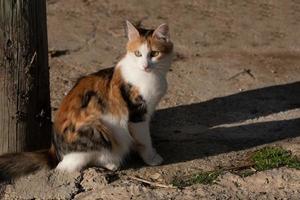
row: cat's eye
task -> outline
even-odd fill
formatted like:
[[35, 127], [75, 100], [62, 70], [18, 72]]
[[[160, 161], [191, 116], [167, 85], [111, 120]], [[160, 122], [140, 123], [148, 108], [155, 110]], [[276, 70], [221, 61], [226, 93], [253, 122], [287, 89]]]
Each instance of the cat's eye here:
[[159, 51], [151, 51], [150, 55], [151, 57], [155, 57], [159, 55]]
[[143, 55], [139, 52], [141, 51], [136, 51], [134, 52], [135, 56], [140, 57]]

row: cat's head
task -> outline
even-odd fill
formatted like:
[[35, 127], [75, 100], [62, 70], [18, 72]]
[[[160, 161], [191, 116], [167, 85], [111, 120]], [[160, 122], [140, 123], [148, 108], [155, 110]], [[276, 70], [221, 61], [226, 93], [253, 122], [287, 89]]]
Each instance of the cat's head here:
[[170, 39], [169, 28], [167, 24], [162, 24], [154, 30], [150, 30], [141, 28], [137, 28], [128, 21], [126, 21], [128, 42], [127, 45], [127, 55], [132, 62], [135, 63], [133, 67], [140, 68], [138, 69], [148, 73], [155, 72], [167, 72], [170, 66], [172, 57], [173, 49], [173, 44]]

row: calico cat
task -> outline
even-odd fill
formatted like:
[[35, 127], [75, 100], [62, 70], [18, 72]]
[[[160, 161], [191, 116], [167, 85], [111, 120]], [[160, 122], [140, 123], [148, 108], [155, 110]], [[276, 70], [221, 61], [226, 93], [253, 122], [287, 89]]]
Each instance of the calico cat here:
[[135, 149], [147, 165], [160, 165], [164, 159], [157, 153], [152, 144], [149, 127], [151, 116], [160, 100], [166, 92], [167, 88], [166, 76], [172, 61], [173, 44], [170, 39], [168, 25], [162, 24], [154, 30], [149, 30], [141, 28], [137, 28], [126, 20], [128, 38], [126, 55], [122, 58], [114, 68], [104, 69], [79, 79], [75, 85], [63, 100], [56, 114], [53, 129], [53, 140], [50, 150], [37, 152], [0, 155], [0, 180], [8, 179], [32, 172], [43, 167], [55, 167], [59, 170], [71, 172], [80, 170], [87, 166], [99, 166], [111, 170], [118, 170], [122, 162], [131, 149]]

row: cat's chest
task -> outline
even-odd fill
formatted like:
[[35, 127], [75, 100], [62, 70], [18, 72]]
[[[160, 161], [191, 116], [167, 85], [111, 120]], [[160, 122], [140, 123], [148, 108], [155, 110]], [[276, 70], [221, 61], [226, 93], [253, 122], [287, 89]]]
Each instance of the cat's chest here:
[[138, 93], [138, 96], [140, 96], [147, 109], [147, 114], [151, 115], [162, 96], [164, 95], [167, 89], [167, 83], [166, 79], [165, 74], [161, 73], [148, 73], [141, 70], [135, 66], [127, 65], [129, 64], [124, 61], [123, 66], [121, 62], [120, 68], [122, 78], [124, 82], [131, 85], [134, 90], [129, 91], [131, 92]]
[[138, 122], [145, 121], [153, 112], [157, 104], [165, 92], [166, 88], [166, 83], [162, 82], [161, 83], [153, 81], [145, 80], [142, 82], [130, 82], [124, 83], [124, 84], [121, 89], [122, 93], [122, 95], [127, 105], [129, 113], [129, 121], [137, 123]]
[[165, 93], [167, 88], [167, 84], [164, 78], [154, 77], [145, 78], [144, 76], [144, 79], [134, 82], [134, 81], [130, 83], [133, 85], [133, 86], [138, 92], [142, 99], [144, 100], [148, 110], [148, 112], [152, 113], [155, 107], [158, 103], [161, 98]]
[[141, 82], [135, 86], [138, 90], [140, 94], [146, 102], [148, 106], [149, 105], [156, 102], [165, 92], [166, 88], [166, 84], [162, 81], [161, 81], [155, 80], [157, 81], [145, 81]]

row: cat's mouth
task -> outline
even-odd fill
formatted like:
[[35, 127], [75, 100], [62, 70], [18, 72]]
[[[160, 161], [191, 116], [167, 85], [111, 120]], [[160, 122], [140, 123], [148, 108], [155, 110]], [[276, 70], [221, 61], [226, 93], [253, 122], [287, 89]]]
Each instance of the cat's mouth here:
[[149, 73], [150, 72], [153, 70], [149, 67], [145, 68], [144, 67], [144, 71]]

